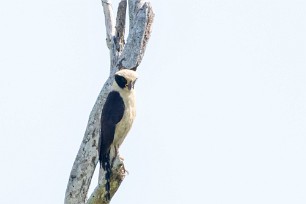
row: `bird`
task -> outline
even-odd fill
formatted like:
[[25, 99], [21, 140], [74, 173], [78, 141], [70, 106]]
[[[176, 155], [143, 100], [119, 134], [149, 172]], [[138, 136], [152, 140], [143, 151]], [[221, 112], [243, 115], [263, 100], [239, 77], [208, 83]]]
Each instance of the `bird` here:
[[99, 149], [99, 156], [100, 168], [103, 168], [105, 175], [106, 185], [105, 183], [106, 196], [105, 196], [107, 200], [110, 200], [110, 183], [112, 160], [119, 154], [118, 150], [128, 133], [131, 128], [136, 115], [135, 98], [135, 93], [134, 88], [137, 77], [136, 71], [127, 69], [121, 69], [115, 73], [113, 82], [112, 87], [107, 97], [104, 105], [102, 109], [101, 118], [101, 122]]

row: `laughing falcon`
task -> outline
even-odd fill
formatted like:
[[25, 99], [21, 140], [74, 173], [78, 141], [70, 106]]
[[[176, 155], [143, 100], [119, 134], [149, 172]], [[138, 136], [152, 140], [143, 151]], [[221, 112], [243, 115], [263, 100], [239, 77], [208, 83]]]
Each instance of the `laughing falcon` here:
[[137, 79], [136, 71], [125, 69], [123, 69], [115, 73], [115, 79], [113, 83], [112, 88], [106, 99], [104, 106], [102, 110], [101, 121], [100, 139], [99, 146], [99, 154], [100, 168], [104, 168], [106, 183], [106, 199], [110, 200], [110, 185], [111, 167], [112, 163], [111, 158], [118, 154], [118, 149], [122, 143], [130, 129], [134, 120], [136, 114], [134, 88], [135, 83]]

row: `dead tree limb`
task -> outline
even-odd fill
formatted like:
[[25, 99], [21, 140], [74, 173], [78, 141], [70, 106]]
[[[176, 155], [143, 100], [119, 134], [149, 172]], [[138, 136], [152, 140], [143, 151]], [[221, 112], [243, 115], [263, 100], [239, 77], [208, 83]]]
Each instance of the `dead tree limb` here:
[[[107, 46], [110, 51], [110, 74], [101, 91], [90, 114], [87, 126], [82, 143], [78, 152], [71, 171], [65, 195], [65, 204], [85, 204], [91, 180], [98, 162], [98, 150], [101, 112], [107, 96], [111, 88], [112, 83], [114, 79], [114, 73], [122, 68], [131, 69], [136, 69], [141, 62], [146, 48], [147, 43], [150, 37], [154, 15], [151, 4], [147, 1], [143, 0], [123, 0], [119, 3], [116, 20], [115, 22], [111, 0], [102, 0], [102, 3], [105, 17], [106, 35]], [[123, 166], [123, 162], [117, 157], [112, 167], [111, 188], [111, 198], [119, 187], [125, 176]], [[109, 203], [104, 199], [105, 189], [103, 185], [105, 182], [102, 170], [100, 169], [98, 185], [87, 202], [88, 204], [105, 203]], [[129, 33], [126, 44], [124, 39], [126, 20], [126, 13], [128, 3], [130, 22]]]

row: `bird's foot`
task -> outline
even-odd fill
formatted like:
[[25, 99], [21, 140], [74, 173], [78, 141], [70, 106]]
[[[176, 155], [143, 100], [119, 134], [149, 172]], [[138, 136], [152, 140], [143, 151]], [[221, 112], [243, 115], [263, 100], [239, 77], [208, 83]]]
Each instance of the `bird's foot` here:
[[122, 173], [125, 174], [129, 174], [128, 170], [126, 170], [125, 166], [122, 162]]

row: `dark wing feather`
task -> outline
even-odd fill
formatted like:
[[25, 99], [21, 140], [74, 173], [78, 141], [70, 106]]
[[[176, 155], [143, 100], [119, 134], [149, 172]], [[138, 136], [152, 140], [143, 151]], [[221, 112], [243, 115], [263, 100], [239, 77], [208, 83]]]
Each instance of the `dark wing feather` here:
[[115, 129], [117, 123], [119, 123], [123, 116], [124, 112], [124, 108], [125, 108], [123, 100], [120, 95], [117, 91], [114, 91], [110, 92], [107, 98], [102, 111], [101, 120], [100, 142], [99, 151], [99, 157], [100, 163], [103, 159], [103, 156], [107, 153], [109, 152], [110, 145], [111, 145], [114, 139]]

